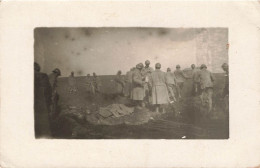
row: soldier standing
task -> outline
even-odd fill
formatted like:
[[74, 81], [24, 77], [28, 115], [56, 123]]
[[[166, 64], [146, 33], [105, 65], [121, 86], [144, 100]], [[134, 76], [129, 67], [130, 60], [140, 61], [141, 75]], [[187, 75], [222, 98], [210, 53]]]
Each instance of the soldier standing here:
[[189, 78], [183, 73], [183, 71], [181, 69], [180, 65], [176, 65], [176, 70], [174, 72], [175, 78], [176, 76], [177, 86], [178, 94], [179, 98], [181, 98], [182, 92], [182, 91], [184, 84], [185, 79]]
[[195, 64], [193, 64], [191, 65], [192, 71], [192, 79], [193, 85], [192, 94], [195, 96], [199, 95], [200, 89], [199, 84], [199, 80], [198, 75], [200, 70], [196, 68]]
[[117, 74], [114, 81], [115, 81], [117, 94], [122, 95], [123, 95], [124, 88], [125, 86], [125, 82], [123, 76], [121, 75], [122, 73], [120, 69], [117, 73]]
[[136, 65], [136, 68], [133, 73], [132, 78], [132, 98], [135, 102], [137, 104], [137, 108], [139, 108], [139, 109], [143, 107], [144, 106], [143, 101], [145, 95], [144, 90], [145, 81], [144, 81], [141, 73], [143, 66], [143, 65], [144, 64], [140, 63]]
[[155, 70], [151, 67], [150, 66], [150, 61], [148, 60], [145, 61], [145, 66], [142, 70], [141, 72], [143, 77], [144, 78], [146, 83], [144, 85], [144, 94], [145, 92], [144, 102], [147, 104], [149, 104], [149, 101], [151, 93], [151, 87], [150, 89], [148, 84], [149, 80], [151, 80], [151, 73]]
[[228, 112], [229, 108], [229, 68], [227, 63], [224, 63], [222, 66], [222, 68], [225, 72], [225, 85], [224, 87], [222, 97], [223, 95], [225, 106], [225, 112]]
[[100, 81], [98, 77], [94, 71], [93, 73], [93, 77], [92, 84], [94, 89], [93, 92], [94, 90], [93, 94], [95, 95], [95, 94], [100, 92]]
[[167, 88], [166, 83], [166, 74], [160, 70], [161, 66], [161, 64], [160, 63], [156, 63], [155, 67], [156, 69], [153, 73], [152, 71], [150, 84], [152, 87], [152, 104], [156, 105], [156, 112], [160, 112], [159, 111], [160, 106], [162, 108], [162, 112], [165, 113], [165, 108], [161, 106], [161, 105], [169, 103], [169, 97]]
[[57, 68], [55, 68], [49, 76], [49, 79], [52, 90], [52, 101], [51, 112], [52, 118], [56, 117], [54, 116], [57, 115], [57, 108], [59, 96], [56, 89], [57, 87], [57, 78], [61, 75], [61, 71]]
[[176, 84], [177, 86], [176, 79], [173, 73], [172, 73], [170, 68], [167, 68], [166, 79], [167, 87], [168, 89], [170, 94], [170, 98], [172, 99], [171, 103], [172, 103], [177, 100], [175, 95], [177, 95], [177, 89]]
[[200, 81], [201, 91], [202, 89], [201, 99], [203, 104], [204, 104], [208, 103], [209, 109], [208, 113], [210, 113], [212, 109], [212, 102], [213, 90], [213, 86], [214, 78], [211, 72], [207, 70], [207, 66], [204, 64], [202, 64], [200, 68], [201, 70], [198, 75]]
[[35, 62], [34, 65], [34, 114], [35, 132], [35, 136], [36, 138], [47, 137], [51, 137], [50, 121], [50, 117], [51, 95], [51, 88], [47, 74], [40, 72], [40, 66], [39, 64]]
[[77, 92], [76, 79], [74, 76], [74, 72], [71, 72], [71, 74], [68, 79], [69, 87], [69, 92], [70, 94], [76, 92]]

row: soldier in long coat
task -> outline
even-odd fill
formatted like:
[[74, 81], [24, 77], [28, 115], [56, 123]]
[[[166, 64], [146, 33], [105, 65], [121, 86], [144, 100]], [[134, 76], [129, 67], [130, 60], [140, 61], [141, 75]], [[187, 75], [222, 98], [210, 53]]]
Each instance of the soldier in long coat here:
[[[176, 79], [174, 73], [172, 73], [170, 68], [167, 68], [166, 77], [166, 81], [168, 90], [170, 94], [171, 95], [169, 95], [172, 100], [171, 102], [172, 104], [172, 101], [177, 101], [176, 96], [178, 94], [177, 91], [177, 86], [176, 86], [177, 84]], [[178, 95], [177, 98], [179, 97]]]
[[143, 65], [144, 64], [140, 63], [136, 65], [136, 68], [133, 73], [132, 78], [132, 98], [136, 103], [138, 108], [142, 108], [140, 107], [145, 105], [143, 105], [143, 100], [145, 95], [144, 90], [144, 86], [145, 82], [141, 73], [142, 67], [143, 69]]
[[125, 96], [130, 98], [131, 97], [132, 87], [132, 76], [134, 69], [135, 68], [131, 68], [130, 71], [129, 70], [126, 74], [125, 81], [125, 85], [124, 94]]
[[204, 64], [202, 64], [200, 70], [201, 68], [201, 70], [198, 75], [200, 82], [200, 86], [202, 91], [201, 98], [202, 102], [205, 104], [207, 101], [209, 106], [209, 110], [208, 112], [210, 113], [212, 109], [212, 102], [213, 90], [213, 86], [214, 78], [211, 72], [207, 70], [207, 66]]
[[57, 68], [55, 68], [52, 72], [48, 77], [49, 77], [50, 84], [52, 89], [52, 99], [51, 114], [52, 117], [50, 118], [55, 118], [55, 117], [57, 114], [57, 109], [59, 97], [59, 95], [56, 89], [57, 87], [57, 78], [61, 75], [61, 71]]
[[68, 79], [69, 87], [69, 93], [77, 92], [77, 87], [76, 78], [74, 76], [74, 72], [71, 72], [71, 74]]
[[141, 72], [143, 77], [144, 78], [146, 82], [144, 86], [144, 90], [145, 94], [144, 102], [147, 104], [149, 104], [149, 100], [151, 99], [151, 87], [150, 89], [148, 84], [150, 79], [151, 81], [151, 73], [155, 70], [151, 67], [150, 66], [150, 61], [148, 60], [145, 61], [145, 66], [142, 70]]
[[95, 72], [93, 72], [93, 75], [92, 84], [94, 88], [94, 90], [93, 94], [95, 95], [95, 94], [100, 92], [100, 88], [101, 84], [99, 77], [97, 76]]
[[195, 64], [193, 64], [191, 65], [192, 73], [192, 86], [193, 84], [192, 94], [195, 96], [199, 95], [200, 91], [199, 83], [200, 83], [198, 76], [200, 70], [196, 68]]
[[117, 74], [114, 80], [115, 82], [116, 89], [116, 93], [120, 95], [123, 95], [124, 88], [125, 86], [125, 82], [123, 76], [120, 74], [123, 73], [119, 70], [117, 73]]
[[35, 133], [35, 137], [38, 138], [46, 138], [51, 137], [50, 118], [51, 95], [51, 88], [47, 74], [40, 72], [40, 67], [38, 63], [34, 63], [34, 117]]
[[229, 108], [229, 68], [227, 63], [224, 63], [222, 66], [222, 68], [225, 72], [225, 82], [222, 97], [223, 95], [225, 106], [225, 112], [228, 112]]
[[183, 94], [181, 94], [184, 84], [185, 79], [186, 79], [188, 78], [181, 69], [180, 65], [176, 65], [176, 71], [175, 69], [174, 74], [176, 78], [178, 90], [179, 94], [177, 95], [181, 96]]
[[87, 93], [92, 94], [94, 94], [94, 87], [92, 83], [92, 79], [90, 75], [91, 74], [87, 74], [86, 79], [86, 89]]
[[[156, 63], [155, 67], [156, 69], [151, 75], [151, 80], [150, 84], [152, 87], [152, 104], [156, 105], [156, 112], [159, 112], [159, 109], [160, 105], [167, 104], [169, 103], [169, 98], [166, 81], [166, 74], [160, 70], [161, 66], [161, 64], [160, 63]], [[165, 113], [165, 108], [162, 107], [163, 113]]]

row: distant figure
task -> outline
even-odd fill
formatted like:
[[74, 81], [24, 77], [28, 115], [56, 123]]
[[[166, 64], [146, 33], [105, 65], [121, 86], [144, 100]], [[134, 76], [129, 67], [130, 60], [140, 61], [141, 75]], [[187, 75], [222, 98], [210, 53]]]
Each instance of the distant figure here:
[[170, 68], [167, 68], [166, 79], [167, 87], [170, 93], [170, 96], [169, 94], [171, 101], [172, 104], [175, 101], [177, 101], [176, 96], [178, 94], [177, 91], [177, 86], [176, 86], [177, 84], [176, 79], [174, 75], [174, 73], [172, 73]]
[[123, 76], [121, 74], [123, 73], [119, 70], [117, 73], [117, 74], [114, 80], [116, 85], [116, 93], [123, 96], [124, 94], [123, 93], [125, 85], [125, 82]]
[[166, 81], [166, 74], [160, 70], [161, 66], [161, 64], [160, 63], [156, 63], [155, 68], [156, 68], [154, 72], [152, 72], [151, 77], [150, 85], [152, 86], [152, 104], [156, 105], [156, 112], [160, 112], [159, 111], [160, 106], [162, 108], [162, 112], [165, 113], [165, 108], [161, 106], [161, 105], [170, 103], [169, 102], [169, 98]]
[[100, 92], [100, 88], [101, 84], [98, 76], [97, 76], [95, 72], [93, 72], [93, 76], [92, 83], [94, 89], [93, 92], [94, 90], [93, 94], [95, 95], [95, 94]]
[[143, 67], [144, 67], [142, 63], [140, 63], [136, 65], [136, 68], [133, 73], [132, 80], [132, 98], [135, 102], [137, 106], [137, 108], [141, 108], [144, 107], [143, 100], [145, 95], [144, 90], [145, 81], [143, 79], [141, 72]]
[[131, 89], [132, 84], [132, 80], [133, 68], [131, 68], [126, 74], [125, 80], [124, 95], [129, 98], [131, 97], [131, 91], [132, 87]]
[[197, 67], [193, 64], [191, 65], [192, 73], [192, 80], [193, 84], [192, 82], [193, 86], [192, 93], [195, 97], [196, 96], [200, 94], [200, 88], [199, 83], [200, 83], [198, 75], [200, 70], [196, 68]]
[[222, 66], [222, 68], [225, 72], [225, 82], [222, 97], [223, 95], [225, 106], [225, 112], [228, 112], [229, 108], [229, 67], [227, 63], [224, 63]]
[[147, 104], [149, 104], [149, 99], [151, 99], [150, 94], [151, 96], [151, 87], [150, 89], [148, 84], [149, 80], [151, 80], [151, 73], [155, 70], [151, 67], [150, 66], [150, 61], [148, 60], [145, 61], [145, 66], [142, 70], [141, 72], [144, 79], [146, 83], [144, 85], [144, 91], [145, 95], [144, 102]]
[[71, 72], [71, 74], [68, 79], [69, 87], [69, 92], [70, 94], [78, 92], [77, 91], [77, 85], [76, 78], [74, 76], [74, 72]]
[[51, 95], [52, 97], [51, 90], [51, 86], [47, 74], [43, 73], [40, 72], [40, 66], [39, 64], [35, 62], [34, 65], [34, 117], [35, 133], [35, 137], [38, 138], [44, 138], [51, 137], [50, 118], [51, 109], [50, 111], [51, 104]]
[[89, 73], [88, 75], [87, 73], [86, 80], [87, 93], [94, 94], [94, 87], [92, 81], [92, 79]]
[[176, 71], [175, 69], [174, 74], [176, 78], [178, 90], [179, 94], [178, 93], [179, 97], [180, 98], [181, 98], [182, 92], [182, 91], [184, 84], [185, 79], [189, 78], [183, 73], [183, 71], [181, 69], [180, 65], [176, 65]]
[[57, 67], [56, 70], [55, 68], [49, 76], [49, 80], [52, 88], [52, 105], [51, 109], [53, 117], [57, 114], [57, 106], [59, 97], [58, 93], [56, 89], [58, 85], [57, 84], [57, 79], [61, 74], [60, 70]]
[[213, 86], [214, 78], [211, 72], [207, 70], [207, 66], [204, 64], [202, 64], [200, 68], [201, 70], [198, 75], [200, 82], [200, 86], [202, 90], [201, 99], [203, 104], [204, 104], [208, 103], [209, 109], [208, 113], [210, 113], [212, 109], [212, 102], [213, 90]]

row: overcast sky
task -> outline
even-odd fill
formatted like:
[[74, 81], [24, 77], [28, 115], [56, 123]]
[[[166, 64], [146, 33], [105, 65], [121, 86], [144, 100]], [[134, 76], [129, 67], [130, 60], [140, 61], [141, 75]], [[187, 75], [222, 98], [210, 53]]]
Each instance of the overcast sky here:
[[[170, 66], [173, 70], [178, 63], [183, 69], [189, 67], [193, 63], [198, 64], [205, 63], [214, 65], [209, 65], [209, 69], [218, 72], [223, 61], [228, 62], [228, 52], [226, 48], [228, 41], [228, 33], [227, 29], [221, 28], [200, 29], [184, 28], [165, 29], [163, 28], [37, 28], [35, 31], [35, 61], [41, 65], [43, 72], [49, 73], [56, 67], [60, 68], [62, 72], [62, 76], [68, 76], [72, 70], [79, 76], [84, 76], [89, 73], [95, 72], [99, 75], [109, 75], [116, 74], [117, 70], [122, 70], [123, 74], [138, 63], [143, 62], [147, 59], [151, 61], [151, 65], [153, 68], [155, 63], [160, 62], [164, 71]], [[198, 59], [198, 54], [203, 55], [209, 55], [214, 59], [204, 60]], [[207, 52], [201, 52], [201, 48], [206, 46], [202, 43], [206, 43]], [[215, 58], [222, 59], [214, 63]], [[199, 36], [202, 41], [198, 40]], [[203, 39], [205, 35], [206, 40]]]

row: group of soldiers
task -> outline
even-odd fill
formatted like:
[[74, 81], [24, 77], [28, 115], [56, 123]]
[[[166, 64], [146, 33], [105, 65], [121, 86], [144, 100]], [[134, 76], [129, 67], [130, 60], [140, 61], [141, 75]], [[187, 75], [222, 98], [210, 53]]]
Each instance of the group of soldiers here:
[[[90, 74], [87, 74], [86, 78], [85, 87], [87, 88], [87, 92], [91, 94], [91, 95], [95, 95], [100, 92], [100, 86], [101, 86], [99, 78], [96, 74], [97, 73], [93, 72], [93, 74], [92, 78]], [[74, 73], [72, 70], [70, 77], [69, 75], [68, 82], [69, 86], [68, 90], [70, 94], [75, 93], [79, 92], [78, 91], [76, 79], [74, 75]]]
[[34, 65], [34, 98], [35, 102], [34, 103], [35, 113], [34, 118], [35, 116], [35, 136], [37, 137], [46, 136], [48, 137], [52, 135], [51, 129], [52, 125], [52, 122], [57, 115], [57, 107], [59, 96], [57, 90], [57, 78], [61, 75], [61, 71], [57, 68], [54, 69], [51, 74], [48, 75], [45, 73], [40, 72], [41, 68], [39, 64], [35, 62]]
[[[207, 70], [207, 66], [203, 64], [197, 69], [194, 64], [191, 65], [192, 73], [191, 77], [187, 76], [181, 69], [180, 65], [176, 65], [176, 69], [173, 73], [170, 68], [167, 68], [167, 72], [162, 72], [160, 63], [155, 63], [155, 71], [150, 65], [150, 60], [145, 60], [145, 66], [141, 62], [127, 72], [125, 78], [122, 76], [122, 72], [118, 71], [115, 80], [117, 93], [121, 94], [133, 100], [137, 108], [141, 109], [148, 106], [153, 105], [155, 106], [156, 112], [159, 112], [161, 107], [163, 113], [165, 113], [165, 109], [163, 105], [176, 102], [180, 100], [182, 96], [182, 92], [185, 80], [189, 78], [192, 78], [193, 87], [192, 92], [194, 96], [199, 96], [202, 102], [208, 104], [208, 111], [212, 112], [212, 104], [213, 86], [214, 78], [211, 72]], [[35, 105], [34, 103], [35, 111], [35, 133], [36, 137], [40, 137], [42, 135], [51, 136], [51, 132], [52, 122], [58, 114], [57, 106], [59, 98], [59, 95], [57, 91], [57, 78], [61, 75], [61, 71], [56, 67], [48, 76], [46, 73], [40, 72], [41, 68], [39, 64], [35, 62], [34, 65], [34, 95]], [[95, 72], [93, 76], [87, 75], [86, 79], [87, 91], [95, 95], [96, 93], [100, 92], [100, 81]], [[221, 66], [225, 73], [225, 86], [223, 89], [223, 96], [225, 104], [225, 110], [228, 111], [229, 81], [228, 74], [229, 76], [229, 71], [228, 64], [225, 63]], [[69, 87], [69, 93], [78, 92], [76, 81], [74, 76], [74, 72], [72, 72], [68, 79]]]
[[[115, 79], [117, 91], [120, 94], [128, 97], [132, 99], [135, 103], [138, 108], [143, 108], [150, 105], [155, 105], [156, 112], [159, 112], [161, 107], [164, 114], [165, 112], [164, 104], [173, 103], [180, 100], [182, 96], [182, 92], [185, 80], [191, 78], [193, 88], [191, 93], [195, 96], [199, 96], [203, 104], [208, 104], [208, 112], [212, 112], [212, 103], [213, 89], [214, 77], [205, 64], [203, 64], [198, 68], [193, 64], [191, 65], [192, 73], [191, 77], [187, 76], [181, 69], [180, 65], [176, 65], [176, 70], [172, 73], [170, 68], [167, 68], [167, 72], [163, 72], [161, 69], [161, 64], [156, 62], [155, 67], [155, 71], [150, 65], [150, 61], [146, 59], [145, 63], [145, 67], [142, 63], [137, 64], [136, 67], [132, 68], [126, 73], [126, 77], [124, 78], [121, 71], [118, 71]], [[222, 67], [226, 74], [225, 87], [223, 93], [223, 97], [227, 97], [229, 93], [228, 92], [228, 64], [224, 63]]]

